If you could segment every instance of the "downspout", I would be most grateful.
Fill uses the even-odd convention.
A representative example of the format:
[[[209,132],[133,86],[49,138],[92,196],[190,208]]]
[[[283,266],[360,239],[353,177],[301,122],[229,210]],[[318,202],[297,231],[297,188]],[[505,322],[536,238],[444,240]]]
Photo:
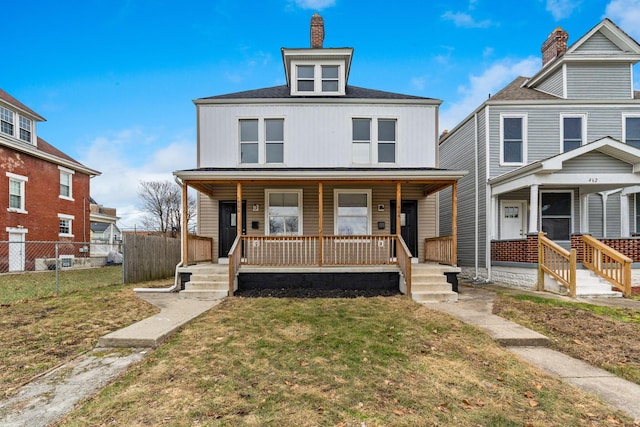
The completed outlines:
[[[478,260],[479,254],[479,181],[479,170],[478,147],[478,117],[477,112],[474,115],[474,151],[475,171],[474,175],[475,185],[475,217],[476,219],[475,224],[474,261],[474,274],[473,281],[478,280],[478,272],[479,264]]]
[[[484,181],[485,187],[485,234],[484,238],[485,250],[485,261],[487,273],[485,283],[489,283],[491,280],[492,271],[491,266],[491,238],[493,231],[493,216],[499,213],[494,212],[494,208],[491,195],[492,191],[491,185],[488,183],[491,171],[490,168],[490,151],[491,135],[489,129],[490,106],[486,105],[485,114],[485,175]]]
[[[182,244],[181,246],[181,259],[179,263],[175,266],[174,281],[173,285],[169,287],[165,288],[134,288],[134,292],[149,293],[153,292],[156,293],[161,293],[178,292],[180,289],[179,272],[179,268],[183,266],[184,255],[182,252]],[[176,183],[182,188],[182,181],[178,177],[174,177]],[[183,230],[185,227],[185,218],[183,218],[182,224]],[[184,233],[181,233],[181,239],[184,238]],[[187,197],[184,193],[181,197]]]

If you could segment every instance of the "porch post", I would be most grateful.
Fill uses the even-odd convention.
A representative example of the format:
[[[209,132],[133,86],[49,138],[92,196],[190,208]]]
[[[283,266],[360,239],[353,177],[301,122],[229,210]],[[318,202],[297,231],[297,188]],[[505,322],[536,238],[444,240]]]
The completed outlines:
[[[538,215],[539,209],[538,204],[539,192],[539,188],[537,184],[530,185],[530,198],[529,205],[530,203],[529,222],[529,233],[538,233]]]
[[[236,197],[237,195],[236,216],[236,222],[237,236],[242,236],[242,226],[243,222],[242,211],[242,185],[240,181],[237,184]]]
[[[319,234],[318,243],[318,265],[322,267],[323,261],[323,183],[319,181],[318,186],[318,236]]]
[[[581,194],[580,201],[580,233],[585,234],[589,234],[589,203],[588,199],[590,194]]]
[[[621,224],[621,228],[620,232],[621,237],[631,237],[630,231],[629,210],[629,195],[627,194],[621,193],[620,200],[620,211],[621,219],[620,217]]]
[[[396,210],[395,214],[396,218],[396,236],[400,236],[401,234],[401,184],[399,181],[396,185]]]
[[[452,221],[451,225],[452,237],[451,260],[454,266],[457,266],[457,181],[454,181],[452,185]]]
[[[188,189],[187,182],[183,180],[182,185],[182,212],[181,231],[182,253],[183,266],[189,265],[188,252],[188,193],[187,195]]]

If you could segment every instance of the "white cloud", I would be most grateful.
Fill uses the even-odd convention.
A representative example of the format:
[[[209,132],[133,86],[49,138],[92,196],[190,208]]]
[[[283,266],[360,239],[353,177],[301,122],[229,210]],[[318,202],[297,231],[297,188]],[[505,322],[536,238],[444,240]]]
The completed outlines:
[[[91,195],[99,204],[117,209],[117,214],[121,219],[118,225],[124,229],[140,228],[143,214],[139,208],[138,186],[141,181],[173,181],[172,171],[195,167],[195,143],[193,138],[186,135],[177,135],[163,145],[157,142],[158,138],[139,129],[125,129],[106,136],[96,138],[88,144],[79,161],[101,171],[102,175],[91,179]],[[144,157],[145,161],[140,164],[139,157]],[[156,145],[149,145],[154,141]]]
[[[557,21],[567,18],[571,15],[573,11],[581,5],[582,1],[574,0],[546,0],[546,10],[552,14],[553,18]]]
[[[300,8],[305,9],[321,10],[335,5],[335,0],[290,0],[290,3],[296,4],[295,5]]]
[[[418,77],[412,77],[410,81],[412,86],[419,91],[425,90],[424,89],[426,81],[426,78],[421,76],[416,76]]]
[[[640,0],[612,0],[606,7],[605,12],[606,16],[612,20],[631,36],[637,40],[640,39]]]
[[[487,28],[493,25],[492,21],[489,20],[477,21],[469,14],[462,12],[457,12],[447,11],[441,16],[444,20],[448,20],[453,22],[456,27],[469,28]]]
[[[467,84],[458,88],[459,99],[447,105],[443,105],[440,116],[440,126],[441,130],[450,130],[483,103],[487,99],[490,94],[495,94],[514,79],[519,76],[532,76],[540,67],[539,58],[533,56],[517,61],[506,59],[496,62],[484,70],[483,74],[477,75],[470,75],[469,80]]]

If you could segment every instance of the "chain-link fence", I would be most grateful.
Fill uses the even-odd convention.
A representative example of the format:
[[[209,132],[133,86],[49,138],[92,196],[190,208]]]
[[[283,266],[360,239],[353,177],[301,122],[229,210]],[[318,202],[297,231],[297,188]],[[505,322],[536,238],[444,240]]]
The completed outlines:
[[[89,242],[9,240],[0,242],[0,302],[7,300],[18,300],[63,293],[84,289],[123,283],[123,271],[124,245],[97,245]]]

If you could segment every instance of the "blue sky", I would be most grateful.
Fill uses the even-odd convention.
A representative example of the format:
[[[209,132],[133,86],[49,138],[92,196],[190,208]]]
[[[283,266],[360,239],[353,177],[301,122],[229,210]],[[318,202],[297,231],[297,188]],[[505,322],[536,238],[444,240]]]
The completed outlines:
[[[541,67],[540,47],[550,32],[560,26],[569,33],[569,45],[607,16],[635,39],[640,41],[640,0],[518,0],[405,1],[307,0],[187,0],[180,2],[160,0],[34,0],[25,4],[15,1],[3,5],[3,32],[5,36],[5,53],[0,60],[0,86],[48,120],[38,125],[38,135],[88,166],[103,172],[92,180],[92,196],[102,205],[118,208],[121,228],[130,229],[141,224],[137,191],[141,180],[172,180],[171,171],[195,167],[196,128],[194,99],[220,94],[285,84],[280,48],[309,47],[309,24],[312,13],[320,12],[325,22],[325,47],[351,47],[355,49],[349,83],[356,86],[441,99],[440,130],[449,129],[516,76],[531,76]],[[640,68],[635,68],[635,86],[640,89]]]

